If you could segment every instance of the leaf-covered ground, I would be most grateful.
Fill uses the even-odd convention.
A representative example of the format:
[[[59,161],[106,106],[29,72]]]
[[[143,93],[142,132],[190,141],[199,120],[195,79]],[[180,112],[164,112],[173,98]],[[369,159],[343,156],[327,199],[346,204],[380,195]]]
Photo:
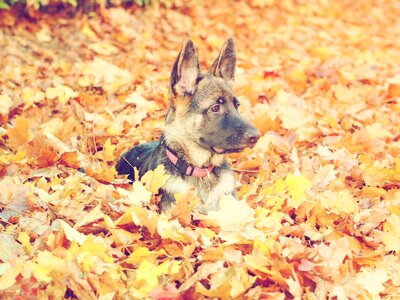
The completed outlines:
[[[0,136],[0,298],[5,299],[130,299],[152,297],[158,299],[200,299],[204,298],[237,299],[371,299],[400,297],[400,39],[400,6],[398,1],[222,1],[176,3],[174,9],[155,4],[143,10],[108,9],[103,15],[83,16],[67,19],[43,15],[39,21],[22,21],[4,12],[0,16]],[[159,214],[155,194],[165,179],[161,168],[130,186],[113,168],[120,155],[134,144],[159,138],[168,102],[167,96],[169,73],[183,39],[189,36],[198,46],[203,69],[209,66],[228,35],[235,38],[238,54],[236,92],[242,103],[241,112],[256,124],[263,136],[255,148],[229,157],[237,176],[239,201],[222,198],[220,210],[204,216],[192,211],[197,198],[192,195],[178,195],[178,204],[171,212]]]

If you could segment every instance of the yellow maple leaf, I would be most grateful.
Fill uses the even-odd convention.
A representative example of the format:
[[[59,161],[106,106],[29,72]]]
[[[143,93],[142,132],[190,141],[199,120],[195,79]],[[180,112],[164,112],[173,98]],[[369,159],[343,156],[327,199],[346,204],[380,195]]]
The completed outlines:
[[[16,277],[21,273],[23,269],[23,265],[17,264],[19,265],[13,265],[13,266],[9,263],[0,263],[0,291],[5,290],[13,286],[16,282]]]
[[[51,272],[56,271],[64,270],[66,266],[66,260],[57,256],[52,253],[48,251],[40,251],[37,255],[35,260],[35,264],[33,268],[33,274],[38,280],[43,281],[47,283],[52,280]]]
[[[306,74],[305,73],[302,69],[293,69],[290,73],[289,75],[291,80],[292,80],[296,82],[300,82],[305,83],[307,80],[308,79]]]
[[[45,99],[45,93],[41,92],[43,91],[38,91],[33,89],[29,87],[24,87],[22,91],[22,93],[21,97],[25,104],[24,108],[28,108],[32,106],[33,106],[34,103],[40,102]]]
[[[62,220],[58,219],[59,220],[55,220],[52,225],[53,228],[61,229],[64,233],[66,237],[69,241],[75,241],[79,243],[79,244],[83,244],[86,239],[86,236],[70,226],[69,224]]]
[[[55,87],[51,87],[47,88],[46,93],[46,98],[50,99],[54,99],[58,98],[61,104],[65,104],[72,98],[78,97],[79,94],[71,89],[70,87],[62,85],[59,85]]]
[[[164,249],[162,249],[155,251],[150,251],[148,248],[144,247],[137,247],[129,256],[126,261],[127,263],[136,264],[140,263],[145,258],[148,262],[155,263],[158,257],[162,255],[166,255],[167,254]]]
[[[170,175],[166,174],[164,165],[159,165],[155,170],[151,170],[142,176],[141,181],[145,186],[148,190],[154,194],[157,194],[160,188],[166,183],[170,176]]]
[[[26,158],[26,150],[18,150],[15,154],[9,153],[5,154],[1,154],[0,159],[0,164],[20,163]]]
[[[379,232],[377,236],[380,236],[382,240],[385,245],[385,250],[388,251],[394,251],[399,252],[400,250],[400,218],[397,214],[392,213],[386,218],[386,222],[384,223],[383,232]]]
[[[83,270],[87,272],[94,269],[102,267],[95,263],[110,263],[114,260],[107,254],[108,248],[105,240],[98,237],[88,236],[85,240],[81,245],[73,240],[68,255],[69,258],[76,257],[81,266]]]
[[[279,209],[282,205],[287,197],[286,193],[287,187],[285,181],[281,179],[277,179],[273,184],[268,186],[264,188],[260,191],[260,195],[266,196],[265,197],[265,202],[268,206],[269,207]]]
[[[266,187],[259,193],[262,195],[268,195],[268,196],[281,194],[282,193],[286,190],[287,187],[285,183],[282,179],[277,179],[273,184]]]
[[[324,61],[336,53],[332,48],[325,47],[319,46],[321,47],[312,47],[310,50],[310,52],[314,55],[318,57],[323,61]]]
[[[92,29],[88,21],[85,21],[82,23],[81,32],[82,33],[88,37],[92,40],[96,40],[98,39],[97,35]]]
[[[150,286],[154,287],[158,286],[158,281],[159,283],[158,277],[162,275],[169,274],[175,274],[179,271],[181,262],[177,261],[168,261],[168,260],[164,262],[159,265],[151,263],[146,259],[141,261],[141,262],[136,272],[136,280],[142,280],[146,282]]]
[[[266,257],[269,258],[271,257],[271,252],[270,247],[274,245],[272,244],[271,244],[270,240],[264,241],[258,240],[260,239],[255,239],[253,243],[253,250],[254,252],[259,251]],[[269,242],[268,244],[266,243]]]
[[[289,206],[297,209],[302,202],[306,199],[306,195],[305,193],[311,186],[311,182],[303,175],[294,175],[290,173],[286,176],[285,182],[287,186],[289,194],[291,197],[288,201]]]
[[[137,270],[136,271],[136,279],[139,280],[143,280],[149,285],[154,287],[158,285],[158,278],[159,274],[156,271],[157,266],[153,263],[151,263],[145,259],[140,263],[140,264]]]
[[[96,157],[103,160],[104,161],[109,162],[114,160],[115,158],[114,151],[116,147],[116,145],[114,145],[111,143],[111,139],[110,138],[106,140],[103,146],[103,150],[96,153]]]
[[[29,254],[32,249],[32,245],[30,243],[30,239],[29,235],[25,232],[19,232],[17,241],[18,240],[21,243],[26,253]]]

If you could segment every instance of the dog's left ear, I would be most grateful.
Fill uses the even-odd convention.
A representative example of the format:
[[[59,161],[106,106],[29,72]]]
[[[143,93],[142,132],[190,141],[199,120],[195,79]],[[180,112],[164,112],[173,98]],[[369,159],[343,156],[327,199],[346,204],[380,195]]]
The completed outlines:
[[[211,66],[209,71],[212,75],[217,77],[221,77],[227,81],[233,83],[234,79],[236,63],[236,53],[235,46],[233,38],[229,37],[226,41],[223,46],[218,57]]]

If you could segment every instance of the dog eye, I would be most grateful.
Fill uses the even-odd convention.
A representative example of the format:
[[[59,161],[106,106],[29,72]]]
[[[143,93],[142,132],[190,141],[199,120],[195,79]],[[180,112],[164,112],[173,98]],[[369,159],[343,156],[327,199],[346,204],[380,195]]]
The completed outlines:
[[[235,101],[234,104],[235,108],[238,109],[240,105],[241,104],[237,101]]]
[[[218,104],[216,104],[211,107],[211,111],[214,112],[214,113],[219,112],[220,109],[220,105]]]

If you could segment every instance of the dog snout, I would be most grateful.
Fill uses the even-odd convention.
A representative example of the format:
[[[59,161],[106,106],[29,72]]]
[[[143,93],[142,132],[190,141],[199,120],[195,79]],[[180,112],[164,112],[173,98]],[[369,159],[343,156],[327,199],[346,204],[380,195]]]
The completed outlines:
[[[258,130],[254,127],[246,131],[244,135],[244,138],[247,144],[253,146],[256,144],[260,137],[260,134]]]

